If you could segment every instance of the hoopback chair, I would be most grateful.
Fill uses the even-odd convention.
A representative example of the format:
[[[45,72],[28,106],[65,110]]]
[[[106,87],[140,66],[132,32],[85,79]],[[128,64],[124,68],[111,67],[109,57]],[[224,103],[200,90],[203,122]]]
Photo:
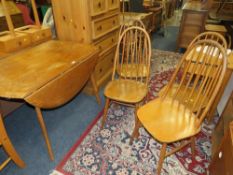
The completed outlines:
[[[206,32],[202,33],[195,37],[191,43],[189,45],[187,49],[191,48],[193,45],[199,41],[203,41],[210,40],[215,41],[221,45],[224,49],[225,51],[227,48],[227,43],[224,37],[220,34],[216,32]],[[176,90],[179,85],[177,84],[173,86],[173,90],[171,91],[170,91],[169,95],[172,95]],[[159,93],[159,96],[163,96],[162,95],[167,87],[166,85],[164,88],[163,87]],[[198,48],[196,50],[197,53],[193,53],[194,54],[198,54],[201,50],[202,49]],[[189,102],[191,106],[192,104],[193,100],[190,100]],[[191,56],[189,55],[187,55],[186,60]],[[188,72],[189,72],[193,70],[189,69]],[[204,104],[202,105],[206,105],[206,103],[202,103]],[[208,99],[206,99],[206,101],[207,103]],[[197,73],[198,72],[194,73],[197,74]],[[206,50],[205,48],[204,50]],[[185,64],[184,65],[185,67]]]
[[[188,47],[192,46],[192,45],[198,41],[203,40],[209,39],[218,42],[227,52],[227,49],[231,47],[231,43],[229,39],[228,42],[227,42],[225,37],[221,34],[217,32],[209,31],[208,32],[204,32],[200,34],[196,37],[193,40]],[[225,75],[223,85],[219,92],[214,101],[215,101],[209,111],[207,115],[207,118],[209,122],[210,122],[213,117],[216,110],[218,104],[221,98],[224,91],[226,85],[230,78],[231,72],[231,70],[227,69],[227,71]],[[228,58],[228,55],[227,56]]]
[[[141,125],[157,140],[162,143],[159,162],[158,163],[157,173],[160,174],[163,162],[166,157],[176,152],[191,142],[192,153],[194,156],[195,140],[195,135],[199,133],[201,129],[201,125],[219,90],[222,84],[224,75],[226,71],[227,60],[224,48],[216,42],[209,40],[199,41],[192,45],[186,52],[179,63],[163,95],[156,99],[139,108],[137,112],[138,120],[136,120],[136,126],[131,139],[138,135],[138,129]],[[183,141],[180,146],[166,153],[166,145],[178,141]],[[173,87],[178,85],[178,86],[171,96],[169,93],[174,90]],[[195,52],[197,48],[200,49],[200,53]],[[188,102],[192,100],[192,104]],[[208,97],[208,102],[205,101]],[[206,103],[206,105],[202,104]]]
[[[104,92],[106,99],[102,123],[102,129],[104,125],[107,118],[107,113],[110,101],[121,103],[128,105],[133,106],[137,109],[140,102],[142,102],[146,96],[148,91],[148,87],[147,87],[149,79],[150,69],[151,49],[151,45],[150,38],[148,34],[145,29],[138,27],[130,27],[125,30],[120,37],[118,43],[115,55],[115,57],[112,77],[112,81],[108,83],[106,87]]]
[[[212,40],[217,42],[225,49],[227,49],[228,46],[227,45],[226,39],[219,33],[215,32],[204,32],[195,37],[189,45],[188,48],[192,46],[192,45],[198,41],[203,40]]]
[[[16,165],[22,168],[26,167],[25,166],[25,163],[23,162],[18,154],[14,148],[9,138],[5,129],[2,117],[2,115],[0,115],[0,146],[2,146],[5,151],[8,155],[9,157],[1,164],[0,165],[0,171],[12,160],[14,161]]]

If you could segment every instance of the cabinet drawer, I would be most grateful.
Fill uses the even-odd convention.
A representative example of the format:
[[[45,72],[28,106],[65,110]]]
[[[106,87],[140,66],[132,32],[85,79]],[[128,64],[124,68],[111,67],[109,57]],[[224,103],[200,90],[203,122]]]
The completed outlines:
[[[108,0],[108,10],[114,10],[119,8],[119,2],[121,1],[117,0]]]
[[[31,44],[31,41],[29,36],[25,34],[17,33],[16,32],[16,37],[12,37],[8,32],[2,32],[0,43],[0,50],[4,52],[9,52],[19,50],[28,46]]]
[[[93,34],[92,38],[95,39],[96,39],[118,28],[119,28],[119,18],[118,14],[116,15],[105,18],[99,19],[92,22],[92,28],[93,28],[92,30]]]
[[[188,35],[195,36],[198,34],[200,34],[203,30],[203,28],[198,26],[191,25],[187,25],[187,26],[183,28],[181,35],[182,36]]]
[[[185,16],[185,24],[188,25],[192,25],[203,26],[204,21],[205,17],[205,15],[201,13],[200,14],[198,13],[187,13]]]
[[[105,76],[110,76],[112,72],[114,56],[115,56],[115,47],[112,51],[107,54],[103,56],[99,59],[97,64],[95,68],[94,74],[98,84],[101,84],[102,83],[102,79],[106,80],[108,78]]]
[[[99,48],[101,52],[105,52],[110,48],[117,43],[118,37],[119,33],[118,35],[118,30],[106,36],[102,39],[99,41],[94,43],[94,45],[98,47]]]
[[[90,6],[91,16],[94,16],[99,15],[105,13],[107,10],[107,4],[106,2],[108,1],[104,0],[90,0]]]

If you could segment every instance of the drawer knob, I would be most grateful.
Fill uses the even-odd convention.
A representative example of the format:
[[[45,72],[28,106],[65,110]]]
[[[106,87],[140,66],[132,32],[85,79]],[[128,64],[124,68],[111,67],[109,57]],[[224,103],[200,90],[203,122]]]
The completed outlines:
[[[218,157],[219,155],[219,159],[221,159],[223,155],[222,152],[223,151],[220,151]]]
[[[100,26],[96,29],[99,30],[101,31],[102,30],[102,26]]]
[[[101,6],[101,2],[100,3],[99,1],[98,6],[100,9],[102,5]]]

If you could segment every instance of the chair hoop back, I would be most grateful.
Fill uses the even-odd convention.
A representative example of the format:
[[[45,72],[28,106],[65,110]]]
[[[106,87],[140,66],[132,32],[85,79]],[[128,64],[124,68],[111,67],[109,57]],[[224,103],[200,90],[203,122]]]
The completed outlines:
[[[224,75],[226,71],[227,60],[226,57],[226,51],[220,44],[215,41],[209,40],[201,40],[191,45],[183,56],[174,73],[162,97],[162,98],[169,97],[175,100],[177,100],[185,106],[200,119],[198,124],[201,124],[216,96],[223,80]],[[172,97],[168,95],[173,88],[176,91],[172,93]]]
[[[146,28],[143,22],[141,21],[143,20],[135,19],[134,19],[131,28],[133,26],[138,27],[142,27],[140,28],[146,29]],[[119,37],[122,35],[123,31],[130,27],[130,25],[126,24],[122,24],[119,31]]]
[[[192,46],[192,45],[198,41],[203,40],[212,40],[217,42],[221,45],[222,45],[223,48],[227,49],[227,44],[226,40],[220,33],[214,32],[204,32],[195,37],[189,45],[188,48]]]
[[[119,79],[132,79],[138,81],[140,81],[147,84],[148,82],[150,70],[151,50],[151,45],[150,38],[146,30],[140,27],[138,27],[132,26],[134,27],[130,27],[123,31],[122,35],[120,37],[118,42],[115,56],[113,72],[112,77],[113,81],[116,77],[117,74]]]

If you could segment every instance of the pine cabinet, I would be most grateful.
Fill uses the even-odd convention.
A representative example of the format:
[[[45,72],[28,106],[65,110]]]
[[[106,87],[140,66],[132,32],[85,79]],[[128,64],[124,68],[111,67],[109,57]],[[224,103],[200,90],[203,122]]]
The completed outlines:
[[[96,46],[100,49],[100,53],[98,61],[94,71],[94,77],[96,81],[97,86],[99,87],[103,85],[108,81],[111,76],[113,64],[113,60],[117,42],[118,38],[118,32],[120,25],[119,17],[120,11],[120,5],[119,0],[59,0],[52,0],[52,4],[55,22],[56,26],[57,34],[59,40],[70,40],[77,41],[81,43],[85,43],[92,44]],[[93,93],[92,86],[88,83],[86,88],[86,92]]]

